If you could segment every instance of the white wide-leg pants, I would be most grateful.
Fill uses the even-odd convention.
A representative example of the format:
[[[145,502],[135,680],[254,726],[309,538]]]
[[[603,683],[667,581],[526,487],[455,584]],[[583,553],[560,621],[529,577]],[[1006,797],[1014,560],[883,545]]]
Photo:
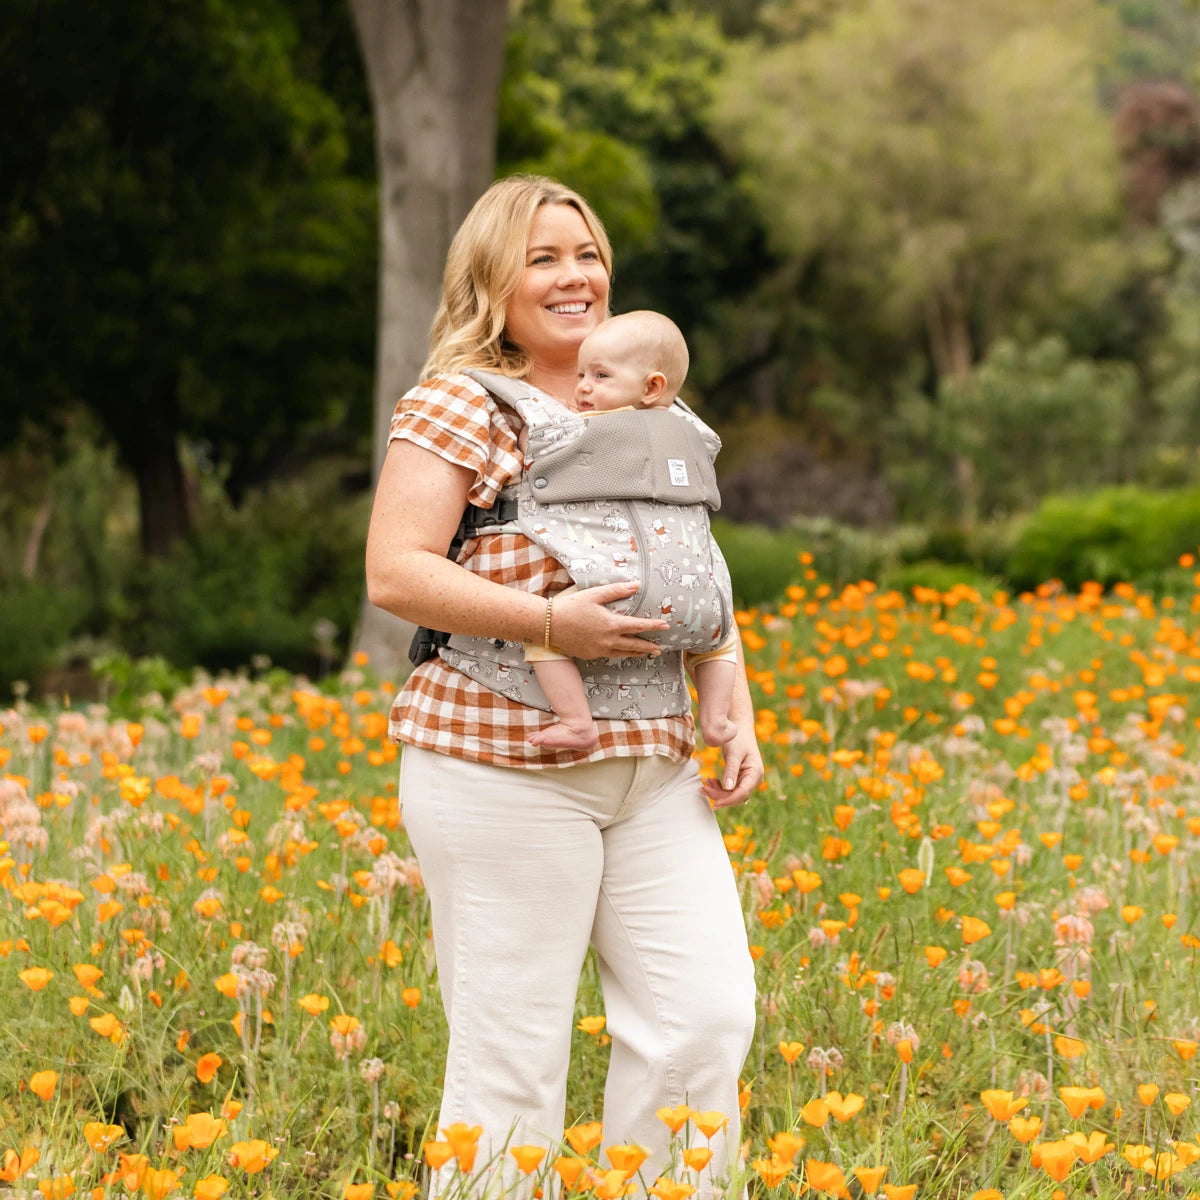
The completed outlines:
[[[481,1124],[480,1164],[507,1144],[540,1143],[555,1147],[562,1135],[574,1008],[582,963],[590,940],[596,950],[612,1049],[603,1110],[604,1145],[636,1143],[652,1152],[641,1173],[649,1184],[662,1169],[669,1133],[655,1110],[685,1103],[729,1116],[727,1131],[712,1138],[713,1162],[701,1175],[701,1196],[709,1194],[708,1178],[723,1176],[738,1146],[738,1076],[752,1039],[756,1010],[753,968],[734,878],[714,815],[701,793],[694,763],[679,765],[662,756],[617,758],[579,766],[535,771],[477,764],[406,745],[401,759],[401,810],[431,900],[434,943],[450,1036],[440,1123]]]

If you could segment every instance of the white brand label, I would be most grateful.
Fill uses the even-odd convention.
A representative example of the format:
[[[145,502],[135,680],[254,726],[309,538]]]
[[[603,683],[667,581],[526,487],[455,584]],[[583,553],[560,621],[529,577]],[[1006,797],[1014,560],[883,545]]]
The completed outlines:
[[[669,459],[667,461],[670,481],[673,486],[679,486],[684,487],[688,486],[688,476],[686,464],[685,460]]]

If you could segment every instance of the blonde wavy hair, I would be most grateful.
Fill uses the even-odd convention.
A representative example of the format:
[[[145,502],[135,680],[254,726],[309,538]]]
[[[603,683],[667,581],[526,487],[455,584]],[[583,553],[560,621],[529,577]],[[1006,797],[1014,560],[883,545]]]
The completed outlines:
[[[508,305],[524,274],[529,231],[538,207],[549,204],[572,206],[579,213],[597,247],[602,264],[612,278],[612,251],[602,223],[582,197],[552,178],[518,175],[495,182],[477,201],[455,235],[448,252],[439,306],[431,328],[429,356],[422,370],[422,378],[458,373],[469,367],[522,379],[532,367],[527,353],[504,338]]]

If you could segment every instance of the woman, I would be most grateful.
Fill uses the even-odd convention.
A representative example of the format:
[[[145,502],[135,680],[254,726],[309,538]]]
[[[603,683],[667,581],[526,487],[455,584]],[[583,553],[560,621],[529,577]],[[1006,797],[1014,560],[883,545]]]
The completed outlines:
[[[612,1044],[603,1118],[606,1144],[637,1143],[653,1152],[642,1173],[651,1181],[663,1164],[668,1131],[654,1113],[665,1104],[721,1110],[731,1121],[701,1182],[725,1173],[725,1151],[737,1149],[737,1077],[752,1037],[755,1014],[753,971],[732,873],[711,808],[743,803],[763,777],[743,671],[731,713],[739,734],[724,747],[724,779],[700,784],[693,761],[691,716],[599,722],[600,743],[591,751],[543,752],[526,740],[550,715],[520,706],[434,658],[416,669],[393,707],[392,735],[404,743],[400,791],[403,814],[431,899],[435,948],[450,1037],[440,1124],[462,1121],[485,1128],[484,1151],[534,1141],[553,1146],[561,1138],[575,997],[588,941],[595,946]],[[554,645],[577,659],[655,654],[658,648],[640,636],[664,623],[622,616],[604,605],[630,596],[632,587],[612,584],[549,600],[570,582],[565,569],[518,533],[492,533],[466,542],[455,563],[445,556],[467,502],[490,508],[501,488],[521,473],[514,416],[462,371],[471,367],[519,377],[569,406],[575,390],[577,347],[608,313],[611,253],[603,228],[583,199],[550,179],[519,177],[498,182],[476,203],[451,245],[423,383],[399,402],[372,515],[366,554],[370,601],[412,622],[456,633],[541,643],[551,623]]]

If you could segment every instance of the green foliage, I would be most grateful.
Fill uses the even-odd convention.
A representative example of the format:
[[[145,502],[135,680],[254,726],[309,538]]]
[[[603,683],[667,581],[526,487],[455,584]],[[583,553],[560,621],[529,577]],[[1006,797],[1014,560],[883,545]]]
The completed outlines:
[[[972,465],[979,513],[985,516],[1021,511],[1033,499],[1055,492],[1091,486],[1120,478],[1121,452],[1130,445],[1137,388],[1136,374],[1130,364],[1073,359],[1063,338],[1049,337],[1026,349],[1005,338],[994,343],[984,361],[963,379],[942,379],[935,416],[937,441],[952,456],[963,456]]]
[[[974,343],[1011,323],[1019,312],[1052,307],[1056,291],[1079,264],[1081,250],[1106,237],[1116,212],[1116,166],[1110,126],[1096,99],[1096,70],[1108,28],[1092,0],[1073,0],[1049,6],[1030,0],[988,0],[963,7],[954,0],[872,0],[844,10],[825,31],[771,48],[747,46],[730,67],[713,114],[723,142],[743,162],[745,186],[778,248],[791,257],[828,262],[829,286],[848,292],[906,339],[925,329],[940,374],[956,373],[972,361]]]
[[[1200,545],[1200,488],[1156,494],[1132,487],[1119,487],[1079,496],[1059,496],[1046,501],[1026,522],[1008,562],[1007,576],[1015,586],[1029,588],[1052,578],[1073,589],[1092,579],[1106,586],[1124,580],[1143,584],[1161,583],[1184,553],[1194,553]]]
[[[366,523],[365,499],[347,502],[330,482],[284,483],[251,495],[239,510],[219,501],[212,502],[191,541],[178,545],[167,558],[147,563],[131,584],[130,614],[120,631],[120,642],[136,656],[160,653],[174,665],[231,669],[264,657],[290,670],[330,670],[335,656],[346,654],[361,596]]]
[[[169,702],[179,690],[189,682],[191,673],[179,670],[160,655],[135,659],[126,654],[117,652],[98,656],[90,663],[93,674],[100,685],[105,702],[115,714],[132,719],[144,713],[147,704]]]
[[[717,323],[722,304],[743,293],[764,265],[759,224],[747,211],[731,166],[722,160],[709,131],[707,113],[729,49],[716,20],[677,0],[522,0],[511,13],[506,69],[500,97],[497,169],[501,175],[517,170],[542,171],[562,178],[592,202],[612,234],[616,260],[616,309],[653,307],[669,313],[690,339]]]
[[[175,445],[181,432],[203,442],[226,467],[234,493],[271,471],[315,427],[369,427],[369,375],[374,303],[374,187],[348,171],[340,110],[318,84],[304,77],[292,19],[276,0],[173,5],[137,2],[86,8],[56,0],[35,6],[14,3],[0,93],[7,109],[25,114],[6,143],[5,173],[10,199],[0,219],[0,254],[7,264],[0,292],[0,388],[11,393],[17,412],[51,428],[69,404],[94,412],[138,480],[143,511],[171,534],[184,509]]]
[[[0,591],[0,696],[8,695],[14,682],[32,683],[56,660],[60,649],[79,629],[79,614],[85,609],[84,594],[36,582],[18,580],[6,583]]]

